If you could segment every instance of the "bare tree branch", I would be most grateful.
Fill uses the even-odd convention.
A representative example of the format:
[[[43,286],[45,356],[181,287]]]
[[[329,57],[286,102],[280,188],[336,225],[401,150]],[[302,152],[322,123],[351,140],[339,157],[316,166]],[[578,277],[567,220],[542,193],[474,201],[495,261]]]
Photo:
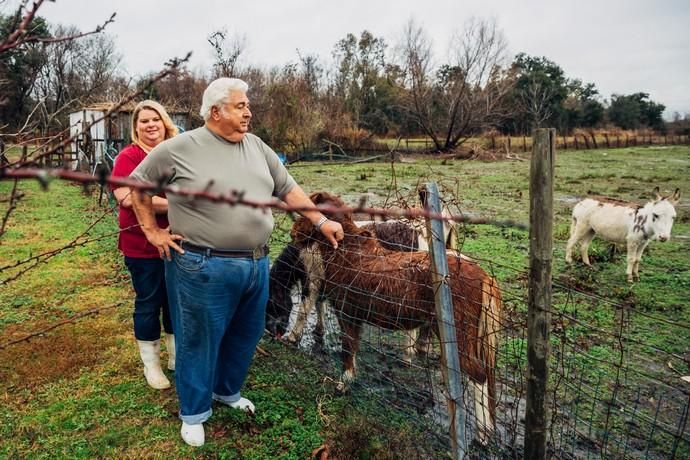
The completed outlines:
[[[24,15],[16,28],[8,37],[4,42],[0,43],[0,54],[7,51],[18,47],[26,43],[38,43],[51,44],[73,40],[90,35],[100,33],[110,24],[114,22],[116,13],[112,13],[109,19],[91,31],[77,34],[57,37],[39,37],[30,35],[29,27],[45,0],[35,0],[32,6]],[[24,1],[18,9],[18,14],[28,2]]]

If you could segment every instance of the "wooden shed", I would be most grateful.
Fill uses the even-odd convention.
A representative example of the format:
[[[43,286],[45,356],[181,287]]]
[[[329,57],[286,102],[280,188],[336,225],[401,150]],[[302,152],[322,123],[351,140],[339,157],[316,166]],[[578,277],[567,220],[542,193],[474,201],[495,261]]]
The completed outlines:
[[[106,117],[104,116],[117,104],[107,102],[86,106],[69,114],[70,136],[73,140],[71,144],[72,157],[74,161],[73,168],[93,172],[101,165],[111,168],[116,154],[125,146],[131,142],[131,117],[137,102],[128,103]],[[168,113],[181,132],[189,128],[190,120],[190,111],[172,110],[168,109]],[[87,129],[89,122],[93,124]]]

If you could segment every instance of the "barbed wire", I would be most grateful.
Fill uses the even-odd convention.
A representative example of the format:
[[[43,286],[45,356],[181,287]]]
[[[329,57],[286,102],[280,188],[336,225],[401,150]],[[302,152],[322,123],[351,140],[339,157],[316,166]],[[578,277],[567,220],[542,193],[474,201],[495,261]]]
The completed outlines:
[[[121,230],[102,235],[81,241],[80,240],[89,234],[93,228],[107,216],[111,214],[111,210],[108,209],[92,222],[81,234],[74,238],[68,243],[59,248],[55,249],[33,256],[33,255],[25,259],[0,267],[0,273],[6,270],[9,270],[33,262],[33,264],[28,266],[11,276],[0,281],[0,286],[4,285],[19,278],[22,275],[40,264],[45,262],[65,251],[71,249],[86,245],[92,242],[102,240],[118,234]]]
[[[275,209],[287,212],[297,212],[317,209],[325,214],[338,215],[353,213],[367,214],[372,217],[411,218],[427,218],[437,220],[464,223],[493,225],[500,227],[510,227],[527,230],[529,225],[509,220],[502,220],[461,215],[445,215],[419,208],[399,209],[390,209],[367,207],[365,196],[360,200],[358,205],[353,207],[347,206],[339,207],[327,205],[303,206],[290,206],[278,200],[264,201],[248,199],[243,191],[231,190],[226,194],[209,191],[213,184],[211,180],[203,190],[195,190],[182,188],[175,185],[166,185],[169,177],[164,176],[156,183],[140,181],[128,178],[107,176],[104,171],[97,175],[57,168],[3,167],[0,171],[0,180],[8,179],[36,179],[45,190],[53,179],[59,179],[86,184],[95,184],[128,187],[146,192],[171,194],[233,205],[241,205],[259,209]]]
[[[70,318],[59,321],[40,330],[29,333],[20,338],[8,341],[0,344],[0,350],[19,343],[28,341],[33,338],[39,336],[59,327],[67,324],[74,323],[78,320],[87,317],[95,315],[103,311],[120,307],[126,304],[126,302],[119,302],[109,305],[90,309],[79,313]]]
[[[92,126],[109,117],[114,113],[117,112],[124,106],[145,92],[157,82],[170,75],[176,72],[180,66],[188,61],[192,54],[190,51],[184,58],[173,58],[164,64],[166,68],[149,79],[136,91],[131,93],[113,105],[100,116],[92,118],[91,122],[85,123],[80,131],[62,140],[38,155],[2,166],[5,168],[21,168],[35,165],[38,160],[53,154],[61,150],[77,138],[84,132],[88,132]],[[48,144],[48,141],[42,145]]]

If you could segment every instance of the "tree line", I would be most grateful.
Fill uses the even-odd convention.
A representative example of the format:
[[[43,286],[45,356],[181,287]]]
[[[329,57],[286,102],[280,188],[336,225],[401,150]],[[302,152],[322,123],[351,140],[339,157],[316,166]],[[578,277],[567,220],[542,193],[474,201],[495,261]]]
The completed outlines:
[[[434,54],[427,31],[412,19],[403,26],[399,40],[392,44],[366,30],[358,34],[348,34],[334,44],[330,62],[318,56],[298,52],[296,61],[264,69],[243,61],[247,38],[221,30],[211,32],[206,39],[215,59],[210,69],[193,72],[184,66],[145,90],[141,97],[155,98],[172,110],[189,114],[187,129],[202,125],[198,110],[204,88],[211,79],[221,76],[236,76],[249,82],[254,116],[252,130],[277,149],[292,152],[304,152],[322,145],[325,141],[354,148],[367,148],[379,137],[426,138],[436,151],[453,151],[471,137],[490,131],[505,135],[527,135],[536,127],[555,126],[562,135],[576,130],[615,127],[626,130],[649,129],[664,132],[670,128],[681,134],[690,133],[690,114],[677,114],[672,123],[663,122],[664,105],[651,100],[648,93],[614,94],[607,100],[599,93],[595,84],[568,77],[560,66],[547,58],[520,53],[510,59],[506,50],[506,39],[494,21],[474,18],[466,22],[450,39],[449,54],[441,60]],[[87,35],[72,26],[53,25],[36,14],[24,32],[22,43],[0,52],[0,135],[60,132],[68,126],[68,113],[91,103],[119,100],[142,86],[149,76],[134,81],[119,71],[123,59],[112,37],[101,29]],[[20,8],[12,14],[0,15],[0,43],[8,43],[25,16]]]

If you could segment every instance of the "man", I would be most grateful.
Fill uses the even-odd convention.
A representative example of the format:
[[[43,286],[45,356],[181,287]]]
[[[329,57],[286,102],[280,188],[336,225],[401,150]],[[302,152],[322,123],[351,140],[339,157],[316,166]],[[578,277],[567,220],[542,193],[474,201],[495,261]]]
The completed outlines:
[[[166,261],[166,279],[176,346],[176,386],[180,405],[181,435],[186,444],[201,446],[205,440],[203,424],[212,414],[212,399],[250,413],[254,411],[254,404],[240,394],[253,354],[264,329],[265,306],[268,298],[269,263],[266,244],[274,225],[272,214],[263,210],[168,194],[170,230],[157,227],[150,195],[134,190],[132,194],[134,209],[146,237]],[[235,189],[248,199],[266,202],[274,195],[293,207],[315,207],[306,194],[295,182],[272,150],[256,136],[248,133],[251,116],[246,83],[239,79],[221,78],[211,83],[205,91],[200,112],[205,121],[204,126],[168,140],[155,147],[130,177],[139,180],[153,182],[166,178],[167,182],[186,189],[225,193]],[[336,248],[343,235],[342,227],[315,210],[300,212],[315,224]]]

